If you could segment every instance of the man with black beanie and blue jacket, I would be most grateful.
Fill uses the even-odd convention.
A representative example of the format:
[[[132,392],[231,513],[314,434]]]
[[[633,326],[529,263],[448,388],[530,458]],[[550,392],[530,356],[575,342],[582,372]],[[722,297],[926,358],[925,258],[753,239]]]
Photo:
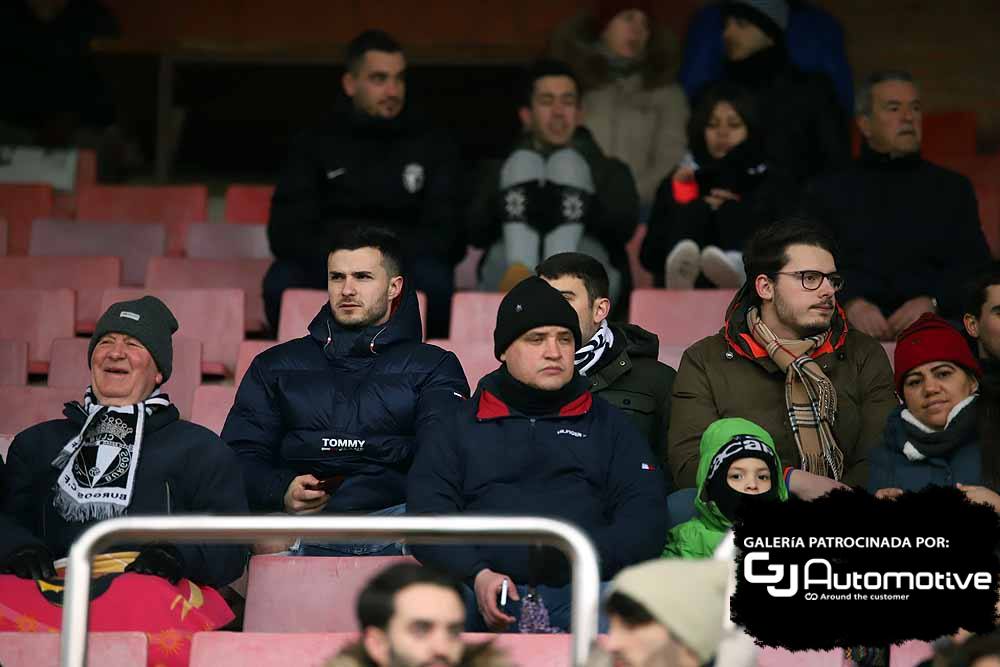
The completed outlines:
[[[443,423],[440,436],[420,449],[408,480],[408,513],[416,514],[540,515],[573,522],[590,536],[600,556],[602,581],[608,581],[623,567],[656,557],[663,545],[667,519],[663,477],[646,441],[626,415],[588,391],[589,382],[574,371],[574,352],[582,345],[578,316],[561,294],[542,279],[534,276],[519,283],[505,296],[499,308],[494,336],[495,354],[502,366],[482,380],[476,394]],[[473,590],[478,613],[469,613],[468,630],[503,630],[515,623],[521,632],[567,630],[569,625],[569,568],[565,559],[546,548],[471,545],[458,547],[413,547],[416,558],[464,578]],[[497,605],[505,580],[510,600],[504,610]]]

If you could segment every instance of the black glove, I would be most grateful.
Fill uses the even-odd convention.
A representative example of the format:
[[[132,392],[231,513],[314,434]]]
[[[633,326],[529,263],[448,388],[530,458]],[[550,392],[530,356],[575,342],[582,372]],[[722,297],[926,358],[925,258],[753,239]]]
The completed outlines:
[[[184,567],[183,558],[177,548],[170,545],[157,544],[148,546],[141,550],[139,554],[133,562],[126,566],[125,571],[162,577],[176,585],[183,576]]]
[[[53,558],[47,547],[40,545],[29,545],[16,550],[9,556],[4,564],[3,570],[11,573],[20,578],[27,579],[49,579],[57,577],[53,562]]]

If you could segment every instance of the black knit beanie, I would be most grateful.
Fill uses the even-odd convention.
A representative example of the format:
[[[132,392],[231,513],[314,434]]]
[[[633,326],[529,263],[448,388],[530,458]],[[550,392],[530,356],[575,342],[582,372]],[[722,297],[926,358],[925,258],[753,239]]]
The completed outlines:
[[[121,333],[139,340],[149,352],[165,382],[169,379],[172,371],[172,335],[178,328],[178,323],[171,311],[160,299],[147,295],[135,300],[114,303],[99,319],[89,344],[88,355],[88,367],[90,367],[94,349],[101,337],[109,333]]]
[[[496,327],[494,332],[495,356],[498,360],[510,345],[519,337],[533,328],[545,326],[559,326],[567,328],[572,332],[575,342],[574,351],[582,347],[582,338],[577,313],[558,290],[541,278],[532,276],[515,285],[505,296],[498,309]]]
[[[776,42],[781,42],[788,27],[789,15],[789,8],[786,0],[730,0],[722,6],[723,17],[732,16],[748,20],[759,28]]]

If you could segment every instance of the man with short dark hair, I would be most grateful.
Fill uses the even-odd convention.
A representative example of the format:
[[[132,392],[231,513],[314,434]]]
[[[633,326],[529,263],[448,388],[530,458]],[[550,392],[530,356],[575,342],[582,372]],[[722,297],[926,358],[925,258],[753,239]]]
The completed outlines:
[[[980,224],[975,191],[966,177],[921,159],[922,104],[917,84],[908,72],[890,70],[872,73],[857,92],[857,123],[864,140],[859,158],[845,170],[820,178],[810,188],[803,206],[808,214],[831,228],[842,247],[842,271],[847,282],[841,300],[851,324],[874,338],[889,341],[927,311],[958,319],[964,304],[962,291],[969,280],[989,264],[989,252]]]
[[[976,341],[978,356],[981,360],[1000,363],[1000,270],[994,269],[976,279],[969,294],[964,312],[963,321],[966,333]]]
[[[612,583],[604,606],[611,625],[603,646],[617,667],[695,667],[711,662],[723,637],[723,627],[727,600],[728,564],[717,560],[685,560],[671,559],[646,562],[623,570]]]
[[[349,44],[341,85],[345,96],[324,126],[303,133],[293,140],[273,197],[268,227],[271,250],[277,259],[264,278],[263,289],[267,317],[272,327],[277,328],[282,292],[289,287],[324,288],[326,283],[325,260],[336,225],[380,223],[399,233],[411,258],[410,273],[414,288],[428,295],[428,334],[432,337],[446,337],[453,283],[453,266],[465,253],[459,218],[460,198],[458,149],[447,135],[429,129],[405,106],[407,62],[399,44],[381,30],[364,31]]]
[[[638,194],[632,174],[624,163],[604,155],[588,130],[584,128],[580,86],[570,67],[561,61],[543,60],[534,63],[524,74],[523,96],[518,112],[524,132],[505,161],[487,164],[469,218],[470,241],[488,251],[479,270],[483,289],[505,291],[527,276],[539,261],[559,252],[581,251],[598,259],[609,272],[612,298],[628,293],[630,283],[625,246],[638,224]]]
[[[578,314],[583,344],[576,352],[574,363],[579,373],[590,381],[590,391],[625,412],[643,434],[657,459],[666,464],[666,436],[669,425],[671,392],[676,371],[658,361],[659,341],[656,335],[632,324],[611,324],[608,319],[612,306],[607,273],[601,263],[584,253],[560,253],[550,257],[536,267],[536,273],[562,294]]]
[[[509,661],[489,643],[465,645],[461,636],[465,620],[465,609],[461,584],[446,574],[412,563],[401,563],[386,568],[370,580],[358,597],[357,612],[362,635],[359,641],[346,647],[327,663],[327,667],[509,667]]]
[[[825,228],[808,220],[790,219],[766,227],[754,234],[744,253],[748,279],[728,307],[722,331],[696,343],[684,352],[674,385],[672,415],[668,437],[668,458],[678,486],[693,487],[699,459],[699,440],[709,424],[723,417],[742,417],[753,421],[773,436],[778,454],[786,466],[786,484],[792,494],[809,500],[840,486],[864,486],[867,481],[867,450],[879,442],[889,413],[898,405],[893,376],[885,350],[869,336],[849,327],[836,295],[845,284],[836,264],[836,245]]]
[[[353,513],[403,513],[408,469],[421,441],[435,434],[434,421],[455,408],[469,390],[461,367],[455,355],[423,342],[415,292],[402,271],[401,242],[393,233],[374,227],[341,228],[328,257],[328,301],[311,322],[306,336],[273,347],[255,357],[242,382],[222,433],[242,464],[251,511],[307,514],[320,512]],[[398,548],[385,545],[350,547],[304,544],[295,550],[306,555],[366,555],[398,552]]]
[[[514,287],[499,305],[493,347],[502,367],[482,379],[475,395],[456,408],[432,441],[420,449],[408,485],[408,512],[416,514],[494,514],[541,515],[573,522],[589,535],[600,557],[602,582],[609,580],[623,567],[658,556],[666,537],[666,493],[663,478],[642,435],[623,413],[589,392],[587,379],[575,372],[573,359],[582,342],[577,314],[560,293],[539,277],[529,277]],[[468,630],[502,630],[516,622],[521,632],[543,632],[569,628],[569,567],[564,557],[547,549],[482,545],[454,547],[413,546],[416,558],[460,577],[470,586]],[[505,580],[510,589],[507,608],[500,608],[498,600]]]

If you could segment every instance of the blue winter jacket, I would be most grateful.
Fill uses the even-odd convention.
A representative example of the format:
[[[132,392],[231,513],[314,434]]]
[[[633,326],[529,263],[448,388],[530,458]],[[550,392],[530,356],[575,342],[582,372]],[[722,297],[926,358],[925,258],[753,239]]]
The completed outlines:
[[[562,519],[577,525],[590,536],[600,556],[602,581],[629,565],[658,557],[665,541],[667,525],[666,491],[662,473],[645,439],[625,414],[587,390],[552,416],[531,417],[515,412],[496,395],[495,371],[482,380],[474,397],[455,409],[441,436],[420,451],[409,478],[407,507],[410,514],[455,514],[528,515]],[[485,567],[507,575],[517,584],[565,585],[569,571],[564,560],[546,555],[537,559],[528,547],[483,546],[412,546],[413,553],[422,563],[434,565],[463,578],[471,578]]]
[[[958,483],[969,485],[982,485],[981,451],[977,431],[972,439],[953,450],[947,457],[932,457],[919,461],[912,461],[902,452],[907,440],[901,415],[905,406],[901,406],[892,412],[888,419],[881,446],[871,449],[868,456],[870,464],[868,490],[873,493],[882,488],[899,488],[905,491],[916,491],[930,485],[953,486]],[[975,408],[974,403],[965,409]]]
[[[236,451],[243,468],[250,508],[254,511],[282,512],[284,492],[296,475],[312,474],[320,479],[342,477],[343,481],[324,510],[328,512],[367,512],[405,502],[406,477],[420,440],[434,434],[434,421],[455,408],[470,393],[464,373],[455,354],[421,342],[421,323],[414,291],[406,289],[396,310],[385,325],[369,327],[359,332],[341,329],[326,303],[309,325],[309,335],[272,347],[255,358],[242,382],[221,436]]]

